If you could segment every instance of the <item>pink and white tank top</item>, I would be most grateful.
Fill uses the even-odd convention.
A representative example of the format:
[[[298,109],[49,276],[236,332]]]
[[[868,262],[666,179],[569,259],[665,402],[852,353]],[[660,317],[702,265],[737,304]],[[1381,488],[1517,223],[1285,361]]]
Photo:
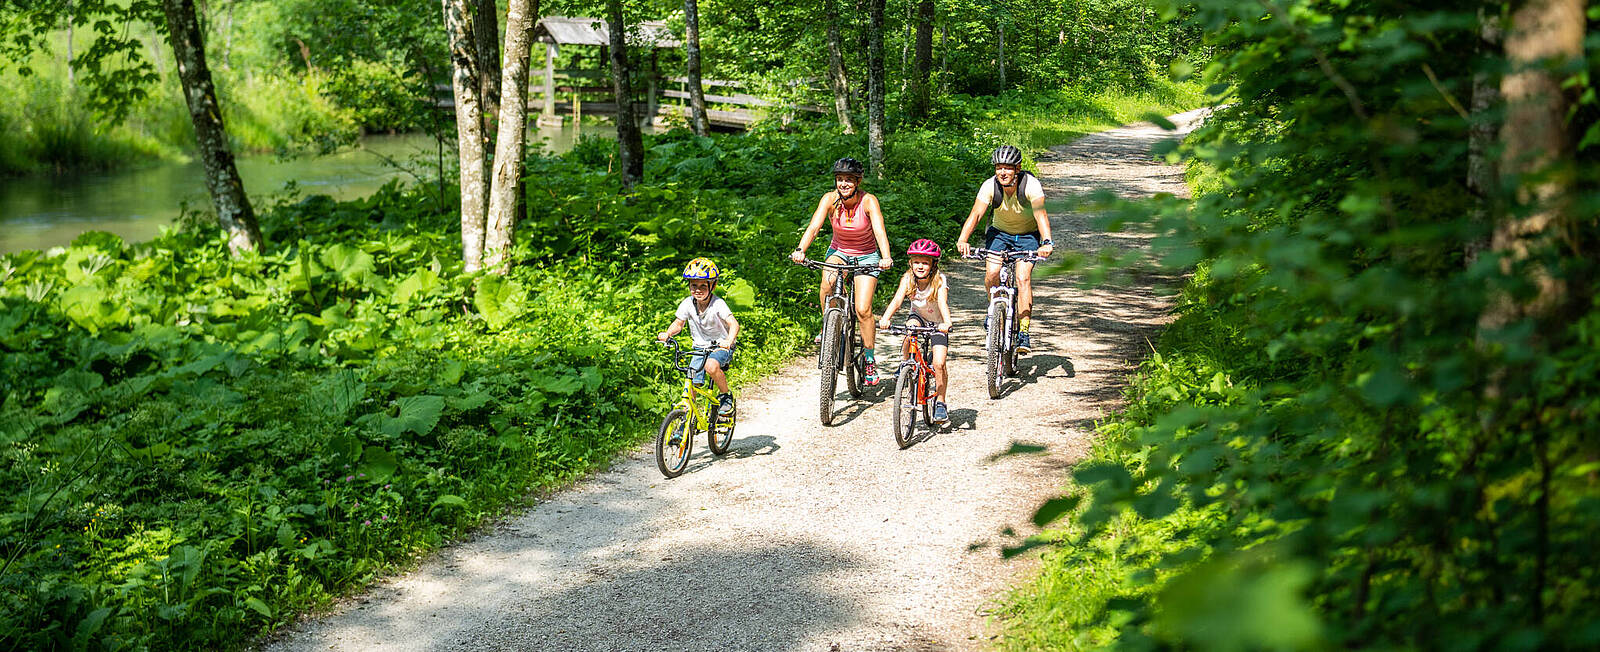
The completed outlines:
[[[918,289],[914,279],[911,287],[910,300],[910,307],[913,313],[924,320],[930,326],[944,321],[944,316],[941,311],[934,291],[945,282],[944,276],[941,272],[937,277],[931,280],[925,289]]]
[[[832,233],[831,248],[849,256],[864,256],[877,252],[877,246],[869,217],[864,210],[865,196],[855,204],[853,210],[845,207],[840,203],[836,203],[831,219]]]

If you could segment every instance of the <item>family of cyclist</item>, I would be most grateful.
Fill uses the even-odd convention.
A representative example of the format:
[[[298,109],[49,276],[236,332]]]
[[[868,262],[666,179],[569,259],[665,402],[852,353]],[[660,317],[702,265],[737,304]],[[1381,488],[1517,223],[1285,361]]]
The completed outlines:
[[[933,419],[941,424],[948,422],[946,395],[948,336],[952,323],[946,278],[939,270],[940,246],[930,239],[917,239],[906,251],[910,264],[880,320],[873,320],[872,302],[880,273],[893,265],[879,198],[860,189],[865,167],[853,158],[842,158],[833,164],[834,189],[821,197],[811,219],[790,259],[801,264],[825,222],[831,227],[831,237],[824,260],[835,265],[866,265],[869,269],[854,275],[855,311],[861,333],[867,386],[878,383],[874,354],[876,328],[887,328],[894,313],[909,299],[911,314],[908,321],[940,330],[930,341],[937,388]],[[1018,148],[1008,145],[995,149],[991,158],[995,174],[982,183],[957,240],[957,248],[964,257],[972,250],[967,242],[984,213],[993,211],[984,237],[985,248],[993,252],[1033,251],[1043,258],[1052,252],[1051,232],[1040,180],[1021,169],[1022,155]],[[690,361],[698,383],[705,374],[718,386],[721,413],[730,415],[734,409],[725,378],[739,326],[724,302],[713,294],[719,273],[712,261],[698,257],[685,268],[683,278],[690,283],[691,293],[678,307],[675,321],[657,337],[664,340],[676,335],[687,323],[698,352]],[[1019,331],[1017,352],[1027,354],[1032,349],[1028,330],[1031,313],[1031,262],[1017,261]],[[819,308],[826,309],[825,303],[839,270],[823,268],[819,291]],[[985,279],[986,289],[997,285],[1002,262],[998,257],[988,257]]]

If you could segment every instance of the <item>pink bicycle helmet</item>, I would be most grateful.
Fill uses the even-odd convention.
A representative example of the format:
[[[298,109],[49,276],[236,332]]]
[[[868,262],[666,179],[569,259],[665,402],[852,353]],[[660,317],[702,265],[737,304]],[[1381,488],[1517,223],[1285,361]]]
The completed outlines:
[[[930,239],[918,239],[911,244],[906,251],[907,255],[920,255],[938,258],[941,254],[941,249],[939,245]]]

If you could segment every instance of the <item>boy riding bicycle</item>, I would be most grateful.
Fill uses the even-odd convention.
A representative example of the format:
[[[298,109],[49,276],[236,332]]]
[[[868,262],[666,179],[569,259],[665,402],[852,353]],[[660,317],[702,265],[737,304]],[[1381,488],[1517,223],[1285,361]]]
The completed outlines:
[[[944,275],[939,272],[938,265],[941,249],[934,241],[920,238],[911,244],[907,251],[910,269],[902,276],[896,293],[885,308],[878,324],[879,328],[889,328],[891,318],[905,299],[910,298],[911,315],[908,324],[936,327],[940,332],[929,337],[936,388],[932,420],[941,425],[949,421],[945,402],[947,381],[946,364],[948,345],[948,333],[952,325],[948,303],[948,288]],[[909,342],[902,345],[902,356],[909,350]]]
[[[996,174],[983,182],[957,240],[957,249],[965,257],[970,251],[968,240],[983,214],[992,210],[991,222],[985,233],[985,248],[994,251],[1036,251],[1039,257],[1048,257],[1053,250],[1049,220],[1045,207],[1045,198],[1040,181],[1031,174],[1021,170],[1021,152],[1015,146],[1005,145],[994,150],[991,159]],[[1016,264],[1018,328],[1017,353],[1028,354],[1031,350],[1029,331],[1032,303],[1031,280],[1032,262],[1020,261]],[[985,279],[986,290],[992,290],[998,283],[1002,261],[994,256],[987,259]]]
[[[740,327],[724,300],[713,295],[719,273],[717,266],[708,258],[695,258],[683,270],[683,278],[688,282],[691,292],[677,307],[675,321],[664,331],[657,335],[658,340],[665,341],[677,335],[687,323],[696,352],[691,355],[690,364],[694,373],[693,382],[700,385],[708,375],[719,391],[719,415],[730,416],[734,411],[734,404],[726,379],[725,371],[731,364],[734,348]]]

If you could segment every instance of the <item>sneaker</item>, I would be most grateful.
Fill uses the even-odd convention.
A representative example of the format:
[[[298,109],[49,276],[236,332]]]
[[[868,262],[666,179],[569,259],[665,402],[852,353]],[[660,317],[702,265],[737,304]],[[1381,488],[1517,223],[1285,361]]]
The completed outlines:
[[[946,404],[941,401],[935,401],[933,411],[932,421],[942,425],[949,422],[948,412]]]
[[[732,395],[727,393],[719,395],[719,406],[718,415],[725,417],[732,416],[735,410],[735,406]]]
[[[876,373],[876,367],[875,362],[866,362],[864,371],[863,384],[867,386],[873,386],[878,384],[878,379]]]
[[[1018,336],[1016,351],[1020,354],[1027,354],[1031,352],[1031,338],[1027,332],[1020,332]]]
[[[813,344],[820,345],[822,340],[822,334],[819,330],[819,333],[815,336],[813,340]]]

